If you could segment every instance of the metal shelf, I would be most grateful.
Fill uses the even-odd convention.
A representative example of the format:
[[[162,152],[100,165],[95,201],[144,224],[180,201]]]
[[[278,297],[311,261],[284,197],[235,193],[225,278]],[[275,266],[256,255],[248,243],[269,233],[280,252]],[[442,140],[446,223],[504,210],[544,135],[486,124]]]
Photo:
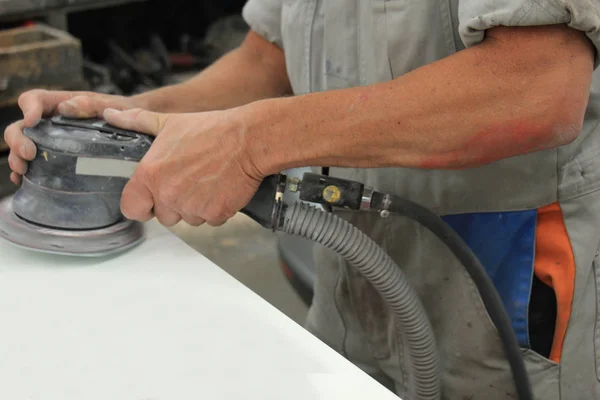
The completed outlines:
[[[18,19],[24,19],[36,17],[47,17],[49,24],[59,29],[65,29],[66,17],[68,13],[93,9],[103,8],[137,2],[147,1],[145,0],[47,0],[43,1],[35,0],[0,0],[0,20],[8,21]]]

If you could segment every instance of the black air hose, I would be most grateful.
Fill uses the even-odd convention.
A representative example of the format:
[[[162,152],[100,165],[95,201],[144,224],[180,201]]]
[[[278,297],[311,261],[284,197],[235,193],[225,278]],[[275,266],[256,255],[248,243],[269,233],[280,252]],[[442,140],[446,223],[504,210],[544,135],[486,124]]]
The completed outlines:
[[[362,273],[380,293],[392,310],[400,323],[404,337],[408,345],[410,362],[412,367],[409,388],[411,400],[437,400],[441,398],[441,392],[437,349],[432,327],[420,299],[400,269],[390,257],[368,236],[348,222],[333,214],[321,210],[307,204],[298,202],[289,207],[284,214],[283,226],[279,229],[286,233],[306,238],[319,243],[336,252]]]
[[[476,285],[487,311],[497,330],[504,347],[505,354],[511,368],[518,398],[524,400],[533,400],[533,395],[519,345],[513,330],[511,322],[507,314],[501,299],[494,285],[477,257],[459,235],[435,213],[420,205],[397,196],[374,192],[372,196],[371,207],[378,210],[386,210],[392,213],[409,218],[423,225],[438,237],[452,252],[462,264]]]

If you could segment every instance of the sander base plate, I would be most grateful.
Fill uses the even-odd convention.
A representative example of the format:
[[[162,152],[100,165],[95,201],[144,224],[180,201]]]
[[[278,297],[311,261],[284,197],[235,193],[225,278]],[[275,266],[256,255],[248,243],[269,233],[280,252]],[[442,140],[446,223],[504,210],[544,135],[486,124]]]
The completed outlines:
[[[85,257],[102,257],[125,251],[141,243],[144,239],[144,230],[142,224],[135,221],[123,220],[111,226],[103,228],[90,230],[63,230],[40,226],[20,218],[13,210],[12,197],[0,198],[0,237],[14,245],[28,250],[54,254]]]

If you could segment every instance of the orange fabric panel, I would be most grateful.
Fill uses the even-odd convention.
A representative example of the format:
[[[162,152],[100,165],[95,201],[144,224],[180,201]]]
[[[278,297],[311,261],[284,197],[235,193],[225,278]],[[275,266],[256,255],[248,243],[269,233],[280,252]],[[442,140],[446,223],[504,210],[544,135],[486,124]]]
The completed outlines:
[[[557,301],[557,317],[555,331],[550,359],[556,362],[560,362],[564,339],[569,321],[574,292],[575,274],[575,263],[572,248],[564,222],[561,209],[559,203],[555,203],[538,209],[536,235],[534,271],[539,280],[554,289]]]

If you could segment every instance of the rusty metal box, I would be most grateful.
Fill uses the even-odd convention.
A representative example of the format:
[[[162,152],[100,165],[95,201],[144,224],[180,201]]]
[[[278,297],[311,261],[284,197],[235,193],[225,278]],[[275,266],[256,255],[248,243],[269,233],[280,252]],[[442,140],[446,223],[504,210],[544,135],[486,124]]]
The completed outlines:
[[[80,41],[67,33],[44,25],[37,25],[33,26],[0,31],[0,107],[16,104],[19,95],[25,91],[36,88],[69,90],[81,88],[84,83],[82,54]]]
[[[28,90],[37,88],[61,90],[75,90],[84,88],[81,45],[79,41],[67,33],[44,25],[4,30],[0,30],[0,108],[16,106],[19,95]],[[3,140],[3,129],[0,133],[0,152],[6,149],[6,145]]]

